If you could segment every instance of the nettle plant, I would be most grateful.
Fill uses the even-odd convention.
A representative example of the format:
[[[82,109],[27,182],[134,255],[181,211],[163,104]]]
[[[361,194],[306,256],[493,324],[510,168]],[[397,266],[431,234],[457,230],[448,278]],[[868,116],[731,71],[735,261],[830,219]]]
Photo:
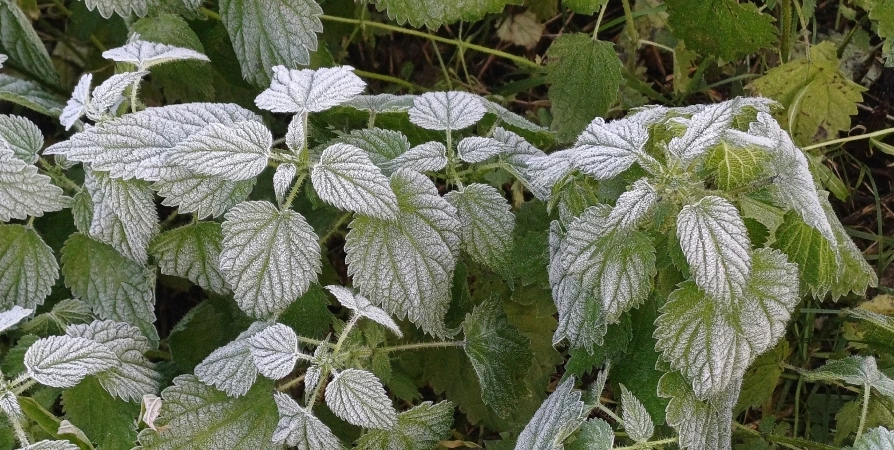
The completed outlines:
[[[184,59],[207,60],[201,53],[133,38],[126,46],[103,53],[125,70],[92,89],[90,75],[83,76],[59,119],[76,134],[45,149],[38,127],[21,117],[0,115],[0,220],[24,222],[0,225],[0,328],[7,330],[31,316],[50,294],[60,274],[54,253],[34,227],[34,218],[70,207],[75,228],[61,250],[61,275],[73,297],[19,325],[24,334],[15,347],[21,361],[1,384],[0,403],[23,449],[90,448],[98,439],[47,412],[61,391],[66,408],[79,395],[107,395],[142,404],[137,442],[102,443],[103,448],[267,448],[336,449],[346,446],[333,424],[355,424],[354,445],[367,449],[426,449],[449,437],[455,409],[452,401],[423,402],[399,412],[387,393],[393,355],[399,352],[444,347],[461,347],[476,375],[481,401],[499,417],[508,417],[518,403],[539,402],[556,362],[532,386],[532,341],[510,322],[497,288],[477,285],[477,297],[468,295],[475,278],[511,280],[521,270],[547,277],[559,319],[552,342],[585,354],[596,352],[619,326],[630,326],[630,310],[650,300],[660,303],[653,344],[662,356],[657,394],[669,399],[665,419],[678,435],[659,437],[651,413],[623,384],[620,415],[599,401],[610,373],[607,363],[586,397],[574,390],[575,376],[566,376],[516,437],[503,436],[515,449],[608,448],[615,442],[614,427],[592,414],[596,410],[612,418],[636,447],[676,443],[688,449],[729,448],[733,411],[746,367],[781,338],[802,294],[820,298],[864,291],[876,278],[813,183],[805,157],[769,114],[772,101],[742,97],[714,105],[680,108],[647,107],[612,123],[595,119],[571,148],[547,155],[519,134],[544,130],[484,98],[461,92],[435,92],[416,96],[362,95],[365,85],[347,66],[303,71],[274,66],[271,86],[255,99],[258,109],[292,116],[283,138],[275,139],[262,116],[235,104],[192,103],[145,108],[139,103],[139,82],[158,64]],[[155,312],[156,273],[188,279],[210,295],[236,301],[244,331],[225,345],[209,350],[188,374],[161,362]],[[288,318],[298,306],[326,297],[317,281],[324,266],[321,248],[347,223],[343,256],[353,287],[325,286],[347,313],[323,339],[299,335]],[[519,269],[513,256],[517,214],[526,202],[525,189],[558,213],[549,228],[549,266]],[[313,123],[314,114],[348,114],[366,111],[367,128],[337,131]],[[413,146],[405,133],[410,128],[435,139]],[[375,127],[384,116],[410,123],[390,129]],[[175,213],[160,223],[155,198]],[[219,312],[194,309],[183,321]],[[550,324],[551,310],[538,320]]]

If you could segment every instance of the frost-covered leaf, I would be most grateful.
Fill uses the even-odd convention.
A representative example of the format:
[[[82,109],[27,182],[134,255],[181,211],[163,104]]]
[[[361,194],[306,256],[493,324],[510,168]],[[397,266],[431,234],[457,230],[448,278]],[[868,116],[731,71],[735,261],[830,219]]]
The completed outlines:
[[[107,173],[88,170],[85,177],[85,185],[92,199],[93,214],[89,232],[91,237],[112,246],[123,255],[141,264],[145,264],[148,258],[147,250],[149,243],[158,230],[158,218],[154,201],[154,193],[147,182],[139,180],[123,180],[110,177]]]
[[[349,423],[367,428],[378,429],[392,429],[398,424],[398,415],[378,378],[370,372],[357,369],[347,369],[335,375],[326,388],[325,397],[326,403],[335,415]]]
[[[282,204],[288,193],[291,187],[297,172],[296,167],[290,163],[285,163],[278,166],[273,177],[273,185],[275,194],[278,202]]]
[[[388,328],[395,333],[398,337],[402,337],[402,333],[399,326],[393,320],[384,310],[375,306],[366,298],[345,287],[334,285],[330,285],[325,288],[330,291],[343,306],[348,308],[361,317],[367,318]]]
[[[3,66],[3,63],[7,61],[8,60],[8,56],[4,54],[0,54],[0,68],[4,67]]]
[[[455,208],[439,196],[433,183],[422,174],[404,169],[391,175],[391,187],[397,196],[400,212],[395,220],[387,221],[370,217],[356,217],[350,226],[351,230],[346,237],[345,249],[348,271],[361,295],[381,303],[386,311],[400,318],[407,316],[426,332],[439,336],[447,334],[443,321],[449,303],[451,280],[459,252],[461,223],[455,218]]]
[[[627,119],[616,120],[607,123],[601,118],[597,118],[592,121],[578,138],[573,149],[572,164],[583,173],[599,180],[613,178],[628,169],[634,163],[638,161],[643,162],[648,161],[650,157],[644,152],[644,147],[649,137],[647,128],[640,123]]]
[[[395,218],[398,212],[398,204],[397,199],[388,181],[379,168],[375,166],[363,150],[348,144],[335,144],[325,149],[318,164],[313,167],[311,174],[311,180],[317,193],[321,199],[341,209],[349,210],[378,219],[390,220]]]
[[[827,198],[829,193],[821,191],[821,203],[827,219],[832,227],[836,241],[837,253],[841,266],[837,282],[833,283],[830,292],[833,300],[837,300],[841,297],[852,293],[863,296],[868,288],[878,286],[878,277],[874,268],[870,266],[860,249],[856,246],[839,220]]]
[[[317,50],[317,40],[316,33],[324,31],[319,16],[324,13],[315,0],[286,0],[271,2],[264,0],[222,0],[219,6],[222,22],[227,30],[242,71],[243,78],[257,86],[266,86],[270,80],[270,71],[272,67],[280,65],[307,65],[310,61],[309,52]]]
[[[622,229],[632,229],[648,218],[658,201],[658,194],[653,186],[644,178],[634,182],[630,189],[621,194],[610,214],[608,220],[610,226]]]
[[[67,440],[42,440],[18,449],[21,450],[81,450],[78,446]]]
[[[22,308],[19,306],[14,306],[0,313],[0,332],[6,331],[6,330],[15,326],[25,318],[31,315],[33,311],[32,309]]]
[[[113,248],[76,232],[66,242],[62,250],[62,271],[66,286],[70,288],[73,294],[88,304],[99,318],[130,323],[137,326],[152,342],[157,341],[158,335],[153,324],[155,320],[155,273],[122,256]]]
[[[211,61],[206,55],[193,50],[155,42],[150,42],[138,39],[123,46],[103,52],[102,57],[118,62],[124,62],[134,64],[140,72],[153,66],[175,61],[192,60]],[[120,1],[129,1],[127,0],[116,0]],[[139,0],[129,0],[138,2]],[[96,94],[94,91],[94,99]]]
[[[667,423],[675,429],[679,435],[679,447],[689,450],[729,450],[732,431],[732,409],[739,394],[740,380],[706,401],[700,400],[695,394],[687,381],[677,373],[667,373],[659,380],[658,389],[659,396],[671,399],[665,411]]]
[[[52,249],[46,244],[38,233],[32,228],[16,224],[1,224],[0,229],[0,309],[9,309],[16,305],[31,309],[43,303],[59,276],[59,267]]]
[[[129,18],[133,14],[139,17],[147,15],[149,10],[150,0],[84,0],[89,10],[97,9],[103,18],[108,19],[115,13],[124,18]]]
[[[622,415],[624,428],[630,438],[639,443],[647,441],[651,438],[654,432],[654,424],[650,415],[641,402],[622,384],[620,386],[622,394],[621,399]]]
[[[111,176],[117,178],[138,178],[150,181],[166,180],[172,169],[167,160],[167,152],[192,135],[197,133],[210,124],[232,125],[244,121],[261,121],[255,113],[233,104],[189,103],[159,107],[154,107],[113,119],[74,135],[70,140],[52,146],[45,150],[45,154],[60,154],[72,161],[92,163],[92,170],[110,172]]]
[[[855,442],[853,447],[848,447],[848,450],[894,450],[894,432],[891,431],[883,427],[877,427],[868,431],[860,437],[860,439]]]
[[[370,129],[365,129],[355,130],[348,134],[339,137],[336,141],[355,146],[365,151],[373,163],[381,169],[386,175],[390,175],[392,171],[390,169],[392,160],[409,151],[411,147],[407,137],[398,131],[375,128]]]
[[[0,411],[6,415],[8,420],[21,420],[24,414],[18,402],[16,394],[12,391],[5,389],[0,394]]]
[[[357,441],[355,449],[360,450],[429,450],[437,445],[439,441],[449,438],[454,412],[454,404],[448,401],[443,401],[436,404],[429,402],[424,402],[398,415],[398,422],[396,428],[389,430],[372,430],[366,433]]]
[[[73,299],[64,299],[53,306],[52,310],[37,315],[22,327],[23,331],[30,334],[41,335],[59,334],[64,332],[69,325],[90,322],[93,318],[93,314],[89,306],[81,300]]]
[[[559,385],[540,407],[521,433],[514,450],[550,450],[561,449],[563,441],[581,426],[586,418],[584,403],[580,401],[581,393],[573,390],[575,381],[573,376]]]
[[[59,211],[68,205],[69,198],[64,196],[62,189],[52,184],[50,177],[39,173],[37,167],[27,163],[16,157],[12,148],[0,145],[0,222],[8,222],[12,219],[25,219],[29,216],[41,217],[46,212]]]
[[[492,407],[499,416],[506,417],[528,393],[524,381],[534,356],[528,347],[528,339],[510,324],[501,304],[494,298],[475,307],[472,313],[467,315],[462,325],[465,338],[464,350],[468,356],[479,379],[484,403]]]
[[[162,274],[183,277],[203,288],[222,295],[229,293],[229,289],[220,270],[220,259],[222,235],[220,224],[215,222],[199,222],[161,233],[155,238],[149,248],[149,252],[153,255]]]
[[[253,178],[260,174],[267,166],[268,153],[272,145],[273,139],[269,130],[261,123],[254,121],[243,121],[225,125],[217,123],[212,123],[184,140],[168,152],[168,162],[186,168],[194,173],[217,177],[232,181],[241,181]]]
[[[49,386],[67,388],[75,385],[86,376],[101,372],[112,367],[118,363],[118,359],[110,347],[88,339],[68,336],[51,336],[39,340],[29,347],[25,355],[24,363],[28,372],[37,382]]]
[[[380,113],[399,112],[407,112],[412,106],[416,95],[375,94],[377,95],[357,95],[343,104],[359,110],[364,110],[376,114]]]
[[[790,262],[783,253],[773,249],[764,248],[754,251],[751,277],[743,297],[735,300],[733,311],[740,316],[742,331],[750,344],[753,358],[774,346],[784,335],[791,314],[800,301],[797,265]]]
[[[465,186],[459,190],[449,192],[444,198],[456,208],[458,218],[462,225],[462,248],[476,260],[493,268],[504,268],[508,264],[509,254],[512,248],[512,239],[515,226],[515,217],[510,210],[510,206],[501,193],[491,186],[483,184],[476,183]]]
[[[410,122],[423,128],[433,130],[459,130],[470,126],[481,120],[486,112],[483,102],[478,96],[463,92],[450,91],[446,92],[434,92],[426,93],[415,98],[413,106],[409,111]]]
[[[299,405],[287,394],[282,392],[275,392],[274,397],[279,413],[279,420],[272,437],[274,443],[287,445],[302,450],[314,450],[318,449],[339,450],[343,448],[342,444],[329,428],[309,411]]]
[[[824,365],[814,370],[803,372],[802,376],[809,381],[824,380],[842,381],[848,384],[874,388],[884,395],[894,398],[894,381],[878,369],[876,359],[871,356],[851,356],[843,359],[829,361]]]
[[[0,53],[5,53],[17,66],[31,77],[38,79],[45,85],[54,86],[59,86],[59,77],[47,51],[46,47],[32,25],[32,21],[20,7],[18,2],[7,0],[0,2],[0,42]]]
[[[82,117],[86,114],[90,99],[90,92],[93,74],[87,73],[82,75],[74,89],[71,97],[67,102],[59,117],[61,124],[68,130]]]
[[[146,394],[156,394],[160,387],[162,376],[155,368],[155,364],[150,362],[143,354],[152,348],[148,341],[138,328],[125,323],[110,321],[95,321],[89,324],[71,326],[65,331],[67,335],[76,338],[82,338],[103,344],[113,351],[117,358],[116,363],[108,369],[96,374],[97,378],[104,389],[112,395],[131,402],[139,401]]]
[[[290,327],[282,324],[273,324],[249,338],[249,345],[252,357],[260,373],[269,378],[276,380],[284,378],[291,372],[300,355],[310,360],[310,356],[301,355],[298,350],[298,337]]]
[[[714,196],[706,196],[695,203],[683,207],[677,218],[677,234],[682,249],[697,284],[710,296],[726,304],[735,296],[741,295],[751,273],[751,245],[744,223],[735,206],[722,198]]]
[[[162,392],[163,404],[161,413],[155,422],[157,430],[145,429],[138,435],[142,450],[213,449],[228,449],[235,448],[259,450],[278,450],[282,445],[272,443],[272,436],[279,417],[276,406],[270,393],[274,387],[268,382],[260,382],[244,396],[233,398],[224,393],[202,383],[193,375],[180,375],[173,380],[173,384]]]
[[[503,123],[510,126],[533,132],[545,131],[547,129],[531,122],[525,118],[515,113],[492,101],[483,98],[484,105],[488,113],[493,114]]]
[[[21,105],[45,115],[52,116],[58,116],[62,111],[64,107],[59,98],[54,95],[47,92],[37,83],[17,78],[4,74],[0,74],[0,100],[6,100]]]
[[[267,323],[255,322],[235,339],[226,345],[215,350],[194,368],[195,376],[202,382],[218,389],[233,397],[238,397],[246,394],[255,382],[258,371],[253,358],[249,342],[250,338],[267,327]]]
[[[365,89],[366,83],[353,73],[353,66],[343,66],[313,70],[308,69],[298,70],[290,69],[280,65],[273,67],[274,76],[269,88],[262,92],[254,101],[259,108],[274,112],[285,113],[296,113],[321,112],[343,103],[358,95]]]
[[[32,122],[24,117],[12,115],[0,115],[0,148],[5,146],[12,150],[15,157],[23,161],[28,164],[34,164],[38,158],[37,154],[43,146],[44,141],[43,136],[39,128]]]
[[[471,163],[478,163],[511,151],[509,146],[493,138],[474,136],[463,138],[457,145],[457,152],[459,157],[464,161]]]
[[[87,117],[95,121],[102,120],[113,114],[112,108],[116,106],[123,98],[123,94],[126,89],[138,84],[149,72],[145,71],[127,72],[113,75],[106,80],[94,89],[88,102],[86,110]],[[76,95],[80,85],[75,90]]]
[[[476,21],[482,18],[487,13],[494,13],[501,12],[507,4],[521,4],[522,0],[460,0],[447,2],[442,0],[376,0],[376,5],[379,10],[387,10],[388,16],[399,23],[409,22],[413,27],[420,27],[424,25],[432,29],[436,29],[442,25],[452,23],[459,20]]]
[[[404,168],[420,172],[435,171],[443,169],[447,164],[447,150],[444,144],[432,141],[421,144],[396,157],[388,163],[387,170],[391,172]]]
[[[292,210],[280,211],[273,204],[263,201],[251,201],[241,203],[229,211],[225,216],[221,257],[221,270],[234,290],[235,298],[241,309],[253,317],[266,318],[284,311],[291,303],[304,293],[320,271],[321,265],[320,249],[317,236],[301,215]]]
[[[294,154],[299,155],[307,145],[307,131],[305,121],[307,117],[307,113],[296,114],[289,123],[285,137],[285,142],[287,146]]]
[[[730,126],[736,109],[733,101],[706,106],[704,110],[696,113],[688,120],[686,129],[682,136],[678,136],[671,139],[667,147],[668,152],[679,159],[688,166],[704,155],[719,142],[723,135],[722,131]]]
[[[246,200],[254,187],[256,179],[252,179],[241,181],[232,181],[219,177],[197,174],[186,169],[178,168],[166,174],[164,180],[156,182],[151,186],[165,199],[161,203],[166,206],[178,207],[178,212],[182,214],[195,213],[199,219],[209,217],[218,217],[237,204]]]

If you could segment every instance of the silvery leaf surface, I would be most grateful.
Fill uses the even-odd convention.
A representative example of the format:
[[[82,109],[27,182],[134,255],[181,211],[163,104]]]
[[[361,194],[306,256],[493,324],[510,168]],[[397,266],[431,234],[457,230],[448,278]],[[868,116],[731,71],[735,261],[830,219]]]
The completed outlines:
[[[163,180],[153,183],[152,187],[163,198],[162,205],[176,207],[179,213],[184,214],[195,213],[198,219],[220,216],[234,206],[246,200],[251,192],[256,182],[254,178],[242,181],[230,181],[221,177],[198,174],[184,168],[172,168]]]
[[[554,450],[563,448],[562,442],[578,429],[585,419],[584,404],[580,399],[581,393],[573,390],[574,386],[574,377],[569,377],[546,399],[529,422],[522,431],[518,438],[515,450]]]
[[[385,220],[393,220],[398,212],[398,200],[389,183],[388,179],[370,159],[364,151],[351,145],[337,143],[324,150],[319,163],[311,170],[311,180],[317,193],[321,199],[339,208],[359,213],[363,215]]]
[[[14,306],[7,310],[0,312],[0,332],[2,332],[13,327],[27,317],[29,317],[33,311],[32,309],[23,308],[19,306]]]
[[[13,149],[5,146],[0,146],[0,222],[8,222],[12,219],[26,219],[30,216],[40,217],[46,212],[58,211],[69,205],[70,199],[63,195],[62,189],[52,184],[50,177],[39,173],[37,167],[27,163],[16,157]]]
[[[325,397],[326,403],[335,415],[349,423],[367,428],[378,429],[391,429],[397,425],[398,415],[378,378],[370,372],[357,369],[347,369],[336,374],[326,388]]]
[[[184,140],[168,152],[168,162],[185,168],[194,173],[222,178],[231,181],[242,181],[256,177],[266,168],[268,155],[273,141],[272,133],[263,124],[252,120],[226,124],[212,123]]]
[[[216,222],[197,222],[159,234],[152,242],[148,251],[154,256],[161,272],[167,275],[183,277],[203,288],[221,295],[227,295],[230,291],[220,270],[220,255],[222,247],[222,236],[221,225]]]
[[[389,329],[399,337],[403,337],[400,328],[388,314],[387,312],[375,306],[366,298],[345,287],[334,285],[330,285],[325,288],[330,291],[343,306],[352,310],[355,314],[369,319]]]
[[[447,150],[444,144],[432,141],[424,143],[414,147],[390,161],[387,167],[389,172],[404,168],[420,172],[438,171],[444,168],[448,164],[447,154]]]
[[[497,189],[489,185],[474,183],[448,193],[444,198],[456,208],[458,218],[462,225],[462,248],[477,261],[496,269],[504,268],[508,262],[510,252],[512,248],[512,238],[515,227],[515,217],[507,200]]]
[[[279,413],[279,421],[273,435],[273,442],[290,446],[302,450],[315,450],[320,449],[339,450],[344,448],[342,444],[329,428],[309,411],[301,406],[285,393],[275,392],[274,397]]]
[[[125,62],[133,64],[141,71],[145,70],[156,65],[175,61],[190,60],[211,61],[206,55],[193,50],[155,42],[151,42],[137,39],[123,46],[105,51],[102,55],[104,58],[118,62]]]
[[[415,98],[413,106],[409,110],[410,121],[416,125],[429,130],[459,130],[470,126],[481,120],[486,112],[483,102],[478,96],[463,92],[450,91],[446,92],[432,92],[423,94]]]
[[[38,305],[43,304],[44,300],[50,295],[52,288],[59,276],[59,267],[53,251],[33,228],[17,224],[0,224],[0,308],[22,312],[21,307],[27,308],[28,313]],[[7,323],[7,328],[15,323]]]
[[[98,373],[108,369],[117,364],[118,360],[112,349],[105,345],[88,339],[68,336],[51,336],[47,338],[40,339],[30,346],[25,355],[24,364],[31,377],[40,383],[48,386],[65,388],[74,386],[86,376]]]
[[[108,173],[88,170],[85,175],[85,186],[91,197],[93,214],[89,231],[91,237],[112,246],[123,255],[141,264],[146,264],[148,257],[147,249],[150,241],[158,233],[159,221],[154,201],[154,193],[147,182],[135,179],[125,180],[110,177]]]
[[[89,119],[96,121],[103,120],[111,115],[113,107],[117,105],[122,100],[125,89],[139,83],[139,81],[150,72],[144,71],[138,72],[127,72],[113,75],[106,80],[94,89],[86,109],[86,114]]]
[[[14,156],[27,164],[33,164],[37,162],[38,156],[38,152],[42,149],[44,142],[43,136],[39,128],[32,122],[25,117],[13,115],[0,115],[0,148],[5,146],[13,151]]]
[[[274,66],[273,71],[274,75],[270,87],[264,91],[256,98],[255,103],[259,108],[280,113],[296,113],[321,112],[346,102],[362,92],[367,84],[353,73],[353,66],[342,66],[331,68],[323,68],[316,70],[305,69],[301,70],[288,69],[283,66]]]
[[[271,379],[278,380],[286,377],[292,370],[299,357],[311,359],[310,355],[302,355],[298,349],[298,337],[290,327],[278,323],[268,327],[249,338],[249,345],[254,362],[261,374]]]
[[[273,185],[276,198],[279,203],[282,204],[288,193],[296,176],[297,170],[293,164],[289,163],[279,164],[273,176]]]
[[[253,336],[266,328],[269,324],[262,322],[255,322],[245,331],[239,334],[236,339],[214,351],[195,367],[194,372],[198,380],[205,384],[219,389],[232,397],[239,397],[245,395],[255,382],[258,372],[251,351],[249,340]]]
[[[86,114],[90,99],[90,90],[93,75],[90,73],[82,75],[72,94],[71,98],[67,101],[66,105],[62,111],[60,117],[60,123],[68,130],[82,117]]]

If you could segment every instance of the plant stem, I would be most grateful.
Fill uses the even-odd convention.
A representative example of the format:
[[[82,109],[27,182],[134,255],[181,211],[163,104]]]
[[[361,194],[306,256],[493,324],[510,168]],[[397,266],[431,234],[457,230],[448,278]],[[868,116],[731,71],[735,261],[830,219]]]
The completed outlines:
[[[302,342],[308,344],[319,346],[326,344],[324,341],[321,341],[313,339],[303,337],[299,336],[297,341]]]
[[[860,419],[855,439],[859,440],[863,432],[865,426],[868,410],[870,395],[871,388],[870,384],[866,383],[863,388],[863,399]]]
[[[299,191],[302,184],[307,175],[306,173],[302,173],[296,181],[290,191],[286,199],[281,206],[280,210],[286,210],[290,208],[291,204]]]
[[[613,450],[627,450],[642,449],[646,449],[654,447],[661,446],[678,442],[677,436],[672,438],[666,438],[661,440],[655,441],[649,441],[635,444],[631,446],[617,447]]]
[[[594,406],[601,411],[620,424],[624,423],[623,419],[600,402],[599,402]]]
[[[452,141],[452,130],[448,129],[446,131],[447,163],[447,169],[448,178],[452,178],[456,185],[461,189],[463,188],[463,184],[456,170],[455,152]]]
[[[597,35],[600,30],[600,25],[602,21],[605,11],[606,11],[608,2],[606,0],[602,5],[594,27],[594,30],[592,36],[593,41],[597,41]]]
[[[52,179],[58,183],[76,192],[81,190],[81,186],[80,186],[66,176],[59,167],[50,163],[41,156],[38,161]]]
[[[303,374],[299,376],[280,386],[276,387],[277,391],[282,392],[288,391],[290,389],[300,383],[305,379],[306,375],[307,374]]]
[[[398,85],[413,91],[420,91],[425,92],[429,90],[423,87],[399,78],[387,75],[355,69],[354,73],[362,77],[380,80]]]
[[[788,62],[790,53],[791,41],[792,7],[791,2],[795,0],[782,0],[780,3],[780,35],[781,33],[780,48],[781,62],[784,63]]]
[[[346,338],[361,316],[358,314],[353,314],[351,318],[343,329],[333,349],[331,357],[334,361],[337,357]],[[316,400],[325,381],[328,377],[330,372],[328,365],[324,365],[324,369],[321,373],[320,380],[317,384],[312,395],[309,400],[306,409],[311,411]]]
[[[391,352],[414,350],[421,349],[436,348],[465,347],[465,341],[447,341],[445,342],[429,342],[409,344],[391,346],[375,349],[374,352],[390,353]]]
[[[325,236],[319,239],[318,243],[321,245],[325,244],[331,237],[335,235],[343,224],[353,217],[353,213],[345,213],[332,225],[330,229]]]
[[[15,435],[21,446],[21,448],[25,448],[29,447],[30,443],[28,438],[21,424],[19,417],[13,416],[9,416],[8,420],[12,427]]]
[[[869,133],[841,138],[831,140],[803,147],[801,149],[806,151],[838,144],[883,136],[889,134],[894,133],[894,127],[888,128]]]

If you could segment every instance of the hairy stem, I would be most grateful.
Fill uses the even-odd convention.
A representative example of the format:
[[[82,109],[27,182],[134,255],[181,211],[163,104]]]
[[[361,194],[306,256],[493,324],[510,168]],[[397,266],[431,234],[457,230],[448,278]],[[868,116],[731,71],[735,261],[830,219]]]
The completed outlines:
[[[340,230],[341,226],[353,217],[353,213],[345,213],[332,225],[326,235],[319,239],[318,243],[321,245],[325,244],[330,239]]]
[[[667,438],[655,441],[649,441],[635,444],[631,446],[617,447],[613,450],[623,450],[646,449],[676,443],[678,440],[677,436],[672,438]]]
[[[353,314],[351,318],[343,329],[332,351],[332,360],[336,359],[346,338],[361,317],[359,314]],[[316,386],[312,395],[308,401],[306,407],[307,411],[311,411],[319,395],[325,380],[329,377],[330,370],[328,366],[324,366],[320,376],[320,381]]]
[[[894,133],[894,127],[888,128],[869,133],[854,136],[850,136],[843,138],[839,138],[803,147],[801,149],[806,151],[838,144],[883,136],[889,134]]]
[[[445,341],[443,342],[428,342],[409,344],[398,345],[379,348],[374,350],[374,352],[388,353],[393,352],[413,350],[421,349],[438,348],[463,347],[465,346],[465,341]]]
[[[863,397],[861,413],[858,427],[856,433],[856,440],[859,440],[862,435],[865,426],[868,410],[870,395],[871,388],[870,384],[866,383],[863,388]]]
[[[277,391],[283,392],[287,391],[304,381],[306,374],[303,374],[299,376],[282,385],[276,387]]]
[[[285,210],[289,209],[296,196],[300,189],[307,175],[306,173],[302,173],[296,181],[292,187],[286,199],[281,206],[281,210]]]
[[[788,62],[790,54],[791,40],[791,29],[793,17],[792,14],[792,0],[782,0],[780,3],[780,33],[781,37],[780,42],[780,48],[781,62],[784,63]]]

